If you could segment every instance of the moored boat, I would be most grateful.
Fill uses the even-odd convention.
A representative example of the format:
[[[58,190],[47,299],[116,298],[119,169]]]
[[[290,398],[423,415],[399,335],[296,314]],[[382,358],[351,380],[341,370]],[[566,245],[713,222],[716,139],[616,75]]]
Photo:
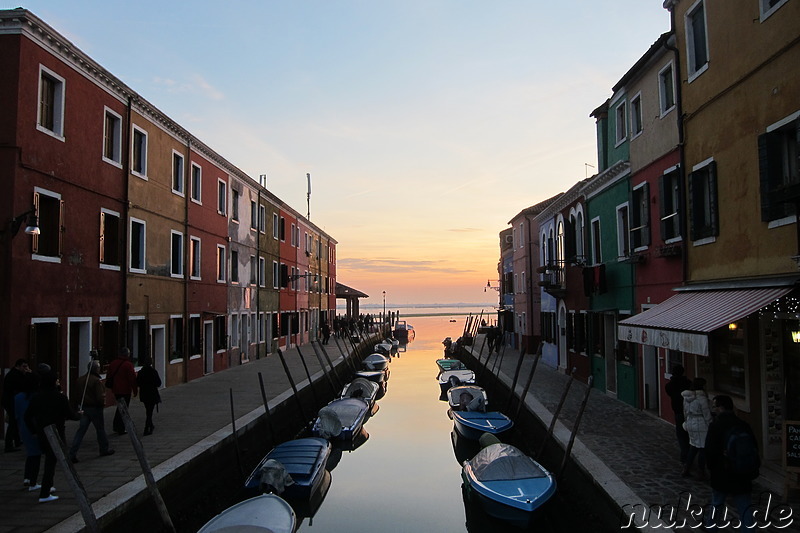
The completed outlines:
[[[453,411],[474,411],[485,412],[488,405],[488,398],[484,389],[476,385],[464,385],[460,386],[452,387],[447,391],[448,402],[450,407]]]
[[[320,410],[312,428],[312,432],[315,436],[327,439],[351,440],[353,436],[359,433],[369,412],[370,408],[367,402],[360,398],[340,398],[332,401]]]
[[[362,365],[365,369],[370,371],[377,370],[381,370],[385,369],[388,365],[390,361],[390,356],[377,353],[373,353],[362,360]]]
[[[280,495],[288,499],[308,500],[319,487],[331,450],[331,443],[323,438],[314,437],[297,439],[285,442],[278,445],[266,455],[246,480],[245,486],[248,491],[272,491],[267,481],[269,477],[267,472],[269,461],[274,460],[280,463],[291,478],[293,482],[285,486]]]
[[[457,359],[449,358],[443,358],[441,359],[437,359],[436,363],[441,372],[452,370],[464,370],[468,369],[465,364],[461,361]]]
[[[389,374],[390,372],[388,367],[381,370],[360,370],[355,373],[355,377],[360,377],[376,383],[381,384],[388,380]]]
[[[462,478],[470,496],[475,496],[488,515],[511,523],[518,527],[527,528],[535,518],[538,510],[552,497],[556,490],[556,483],[552,474],[540,464],[510,444],[496,443],[483,448],[473,458],[463,462],[462,471]]]
[[[296,516],[294,510],[285,500],[273,494],[262,494],[231,506],[210,520],[197,533],[208,533],[212,532],[227,533],[241,532],[282,533],[293,533],[296,526]]]
[[[397,339],[402,343],[406,343],[414,339],[415,333],[413,326],[409,325],[405,320],[398,320],[395,324],[393,331],[393,336]]]
[[[475,374],[472,370],[466,369],[453,370],[441,371],[438,375],[438,380],[441,388],[444,391],[452,387],[469,384],[475,384]]]
[[[513,427],[513,421],[504,414],[496,411],[483,412],[479,411],[459,411],[451,410],[451,415],[457,431],[465,438],[474,440],[478,440],[483,433],[488,433],[497,435],[506,431]]]
[[[339,398],[359,398],[365,400],[371,408],[375,402],[379,391],[381,387],[378,383],[374,382],[362,377],[356,377],[344,387],[340,394]]]

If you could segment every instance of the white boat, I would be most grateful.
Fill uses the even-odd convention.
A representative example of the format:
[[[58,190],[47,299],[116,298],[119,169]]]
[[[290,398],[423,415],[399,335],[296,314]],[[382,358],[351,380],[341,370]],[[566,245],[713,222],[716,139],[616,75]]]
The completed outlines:
[[[383,355],[379,353],[373,353],[362,360],[362,365],[367,371],[383,370],[387,367],[390,361],[390,357],[387,355]]]
[[[359,398],[365,400],[369,404],[370,408],[374,405],[381,386],[377,383],[361,377],[356,377],[344,387],[340,394],[339,398]]]
[[[455,386],[471,384],[475,384],[475,374],[472,370],[466,369],[460,369],[456,370],[450,370],[439,372],[438,379],[441,389],[446,390]]]
[[[296,515],[291,506],[284,500],[278,496],[271,494],[262,494],[233,505],[210,520],[197,533],[293,533],[296,526]]]
[[[485,412],[488,405],[488,398],[484,389],[476,385],[464,385],[449,388],[447,392],[448,401],[450,408],[454,411],[476,411]]]

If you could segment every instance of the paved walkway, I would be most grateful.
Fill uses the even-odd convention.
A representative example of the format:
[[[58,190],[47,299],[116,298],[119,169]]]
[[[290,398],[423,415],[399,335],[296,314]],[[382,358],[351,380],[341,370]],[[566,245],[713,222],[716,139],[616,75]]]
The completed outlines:
[[[590,392],[585,412],[582,416],[572,456],[623,509],[625,505],[668,506],[678,505],[691,494],[693,503],[704,503],[710,500],[710,489],[704,480],[681,477],[681,467],[674,426],[651,414],[634,408],[595,389]],[[526,400],[526,406],[548,426],[561,399],[569,378],[566,374],[543,364],[538,364]],[[480,363],[495,374],[510,388],[519,360],[519,351],[508,347],[489,357],[483,341],[483,335],[479,335],[470,349],[476,358],[480,354]],[[572,385],[560,414],[554,435],[565,448],[586,391],[586,385],[576,381]],[[783,497],[783,479],[781,473],[766,467],[761,468],[762,475],[755,483],[755,495],[769,492],[774,495],[773,506]],[[516,388],[517,394],[521,395],[536,357],[530,353],[524,357]],[[793,525],[782,530],[773,526],[759,531],[800,531],[800,506],[793,502]],[[685,528],[673,527],[673,531],[697,531],[690,527],[695,521],[689,519]],[[657,531],[665,531],[665,522],[658,525]],[[656,520],[651,516],[650,525],[656,525]],[[683,512],[678,516],[685,517],[689,513]]]
[[[231,434],[230,389],[233,393],[237,430],[264,412],[258,373],[262,374],[267,398],[271,409],[293,395],[290,383],[279,356],[273,353],[265,358],[205,376],[187,383],[166,388],[161,391],[162,403],[154,418],[155,430],[152,436],[141,437],[144,421],[144,407],[138,399],[132,399],[130,411],[156,479],[185,463],[188,458],[203,451]],[[54,485],[60,498],[57,502],[38,504],[38,492],[28,492],[22,485],[24,461],[24,451],[0,454],[0,533],[64,532],[79,531],[84,523],[61,468],[57,467]],[[128,435],[118,436],[111,431],[114,408],[106,408],[105,423],[111,445],[117,452],[111,456],[99,457],[94,428],[89,428],[78,454],[80,461],[75,466],[99,520],[144,487],[142,472]],[[296,387],[303,388],[309,384],[297,347],[283,353]],[[299,349],[314,381],[321,378],[323,371],[311,345],[303,345]],[[325,349],[334,365],[343,363],[342,352],[348,349],[349,341],[339,339],[338,345],[332,337]],[[69,443],[77,427],[77,422],[67,422],[67,438]],[[166,428],[181,428],[177,432]]]

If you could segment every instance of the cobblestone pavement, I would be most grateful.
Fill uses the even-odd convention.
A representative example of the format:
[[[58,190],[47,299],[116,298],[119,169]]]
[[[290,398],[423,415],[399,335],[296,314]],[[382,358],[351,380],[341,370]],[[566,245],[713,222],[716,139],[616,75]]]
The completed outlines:
[[[691,495],[693,503],[707,503],[711,497],[708,483],[696,477],[683,478],[674,426],[652,414],[632,407],[594,388],[590,394],[577,434],[577,440],[593,454],[625,485],[648,506],[679,506]],[[529,410],[530,402],[539,403],[546,411],[542,422],[549,424],[570,378],[567,374],[541,363],[537,366],[527,397]],[[510,387],[519,361],[519,352],[509,347],[489,356],[483,342],[483,335],[479,335],[470,349],[476,358],[480,353],[479,363],[491,371]],[[754,501],[762,495],[773,494],[773,507],[782,499],[783,480],[780,472],[763,467],[761,476],[754,484]],[[574,381],[558,418],[568,430],[572,429],[586,391],[586,384]],[[536,357],[528,353],[523,360],[516,388],[517,394],[521,395]],[[793,520],[789,527],[779,529],[776,522],[760,531],[800,531],[800,506],[794,501],[791,506]],[[674,531],[697,531],[697,522],[683,512],[677,516],[687,519],[686,528],[674,527]],[[618,501],[620,505],[631,505],[636,502]]]

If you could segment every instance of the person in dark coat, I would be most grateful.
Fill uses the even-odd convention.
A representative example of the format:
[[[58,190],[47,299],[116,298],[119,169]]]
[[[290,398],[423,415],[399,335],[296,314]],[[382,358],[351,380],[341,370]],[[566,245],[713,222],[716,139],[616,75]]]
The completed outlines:
[[[15,396],[23,390],[23,384],[26,373],[30,372],[26,359],[18,359],[15,364],[6,375],[3,381],[2,406],[6,413],[7,425],[5,436],[5,453],[17,451],[21,445],[21,441],[14,406]]]
[[[54,425],[56,432],[64,443],[65,439],[65,420],[79,420],[70,407],[67,397],[59,390],[57,376],[47,364],[40,364],[37,368],[40,381],[39,392],[33,395],[24,416],[25,422],[29,429],[37,435],[39,445],[45,457],[44,471],[38,501],[42,503],[58,500],[58,496],[51,493],[57,460],[54,452],[47,438],[45,431],[46,426]]]
[[[684,408],[683,391],[691,389],[692,383],[685,375],[685,368],[681,365],[675,365],[670,378],[665,387],[666,393],[670,398],[675,420],[676,435],[679,446],[680,454],[680,460],[685,470],[688,461],[690,449],[689,435],[683,426],[685,421]]]
[[[22,392],[18,393],[15,398],[15,413],[18,424],[19,433],[24,446],[26,457],[24,472],[23,486],[32,492],[40,489],[42,487],[37,482],[40,470],[41,462],[41,450],[36,435],[31,432],[26,423],[24,417],[27,409],[34,394],[38,391],[39,385],[39,380],[36,374],[28,371],[24,376]]]
[[[72,405],[81,416],[79,427],[74,436],[69,452],[69,458],[74,463],[79,463],[77,453],[84,437],[90,425],[94,425],[99,448],[99,456],[110,456],[116,451],[110,448],[104,424],[104,416],[103,412],[106,399],[106,389],[101,380],[99,360],[92,360],[88,366],[87,373],[77,378],[72,394]]]
[[[730,396],[718,395],[712,401],[713,420],[708,429],[705,445],[706,460],[710,473],[710,485],[712,490],[711,507],[705,518],[707,527],[725,521],[725,500],[730,496],[742,522],[741,529],[755,529],[755,521],[752,506],[752,481],[750,477],[736,472],[727,464],[726,454],[728,438],[734,428],[743,430],[750,435],[755,443],[755,436],[749,424],[735,415],[733,402]]]
[[[136,378],[137,384],[139,388],[139,396],[146,409],[146,418],[144,430],[144,436],[151,435],[154,429],[152,417],[154,409],[161,400],[159,392],[162,382],[158,373],[152,366],[149,358],[143,360],[143,366],[139,371]]]
[[[122,347],[117,357],[109,365],[106,375],[106,386],[108,386],[108,381],[112,382],[111,388],[118,403],[123,400],[129,407],[131,396],[136,397],[138,393],[138,387],[136,381],[136,372],[130,357],[130,350],[126,347]],[[119,409],[117,408],[113,421],[113,430],[119,435],[123,435],[127,432]]]

